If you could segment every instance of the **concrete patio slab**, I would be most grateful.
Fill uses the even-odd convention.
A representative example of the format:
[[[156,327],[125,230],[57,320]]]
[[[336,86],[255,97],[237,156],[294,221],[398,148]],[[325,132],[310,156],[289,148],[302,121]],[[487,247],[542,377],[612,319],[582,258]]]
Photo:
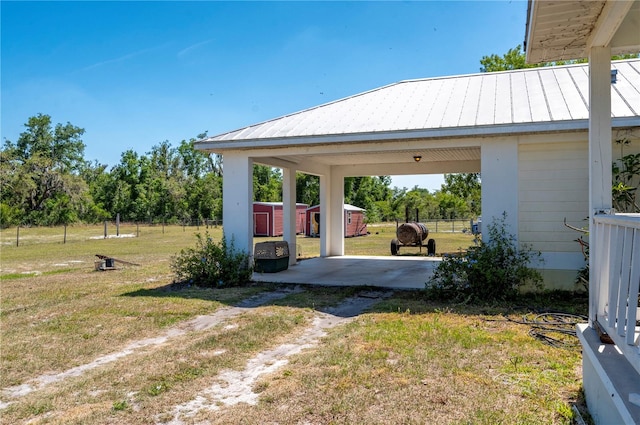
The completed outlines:
[[[286,270],[275,273],[253,273],[253,280],[259,282],[308,284],[334,286],[370,286],[395,289],[423,289],[427,281],[441,260],[437,257],[396,256],[392,257],[374,256],[337,256],[335,257],[319,257],[300,261]]]

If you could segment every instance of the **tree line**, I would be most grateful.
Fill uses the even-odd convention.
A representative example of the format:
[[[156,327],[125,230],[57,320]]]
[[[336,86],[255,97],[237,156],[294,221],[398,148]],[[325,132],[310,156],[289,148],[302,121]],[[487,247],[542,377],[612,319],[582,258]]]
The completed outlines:
[[[85,130],[70,123],[53,125],[50,115],[38,114],[27,119],[24,130],[15,142],[6,139],[0,153],[0,222],[3,228],[13,225],[59,225],[79,222],[94,223],[114,219],[119,213],[121,220],[140,222],[184,222],[193,220],[222,219],[222,191],[223,165],[221,156],[198,151],[194,147],[194,141],[207,135],[202,133],[173,147],[169,141],[163,141],[143,155],[129,149],[122,153],[119,162],[109,169],[108,165],[85,160],[83,136]],[[425,189],[390,188],[390,176],[345,177],[345,202],[367,209],[368,221],[383,221],[404,217],[404,209],[419,210],[423,218],[460,218],[479,214],[480,187],[479,174],[463,175],[446,175],[442,190],[431,193]],[[253,179],[255,201],[273,202],[282,200],[282,175],[281,170],[255,164]],[[296,179],[297,202],[315,205],[319,204],[319,177],[298,173]]]

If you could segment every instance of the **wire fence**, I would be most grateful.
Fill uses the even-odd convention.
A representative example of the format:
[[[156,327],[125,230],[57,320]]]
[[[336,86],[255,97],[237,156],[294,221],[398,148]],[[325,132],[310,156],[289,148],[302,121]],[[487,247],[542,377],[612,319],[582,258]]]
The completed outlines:
[[[0,230],[0,245],[5,246],[15,246],[32,245],[42,243],[62,243],[73,242],[82,240],[116,238],[139,237],[143,234],[164,232],[170,228],[182,227],[183,231],[189,230],[205,230],[218,228],[222,226],[222,220],[206,220],[194,219],[182,221],[178,223],[161,220],[150,222],[129,222],[107,221],[100,224],[82,224],[58,226],[20,226],[7,228]]]
[[[478,231],[477,220],[469,219],[435,219],[433,220],[420,220],[420,223],[425,224],[430,232],[441,233],[445,233],[449,232],[454,233],[458,232],[465,233],[477,233]],[[402,223],[402,221],[398,221],[398,223]]]
[[[223,224],[221,219],[200,219],[184,220],[180,222],[166,222],[161,219],[149,222],[129,222],[107,221],[100,224],[91,225],[45,226],[18,226],[0,230],[0,245],[5,246],[21,246],[26,244],[31,245],[41,243],[64,243],[90,239],[138,237],[151,232],[160,232],[164,233],[166,228],[172,228],[181,227],[183,231],[192,230],[196,231],[220,228]],[[477,233],[474,226],[477,222],[467,219],[439,219],[422,221],[431,233]],[[373,228],[380,226],[395,226],[395,223],[368,224]]]

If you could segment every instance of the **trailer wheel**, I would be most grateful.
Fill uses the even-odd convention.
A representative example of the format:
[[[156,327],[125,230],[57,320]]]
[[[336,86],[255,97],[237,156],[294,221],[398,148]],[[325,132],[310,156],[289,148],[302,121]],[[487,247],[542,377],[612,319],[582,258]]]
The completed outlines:
[[[427,245],[427,249],[429,257],[430,256],[435,256],[436,250],[436,243],[434,239],[429,239]]]
[[[397,255],[400,249],[400,245],[398,240],[393,238],[390,245],[391,255]]]

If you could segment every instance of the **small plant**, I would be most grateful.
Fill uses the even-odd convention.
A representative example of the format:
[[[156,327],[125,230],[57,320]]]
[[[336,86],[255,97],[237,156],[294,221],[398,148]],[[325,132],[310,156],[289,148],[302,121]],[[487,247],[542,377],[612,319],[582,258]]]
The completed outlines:
[[[428,295],[438,299],[446,299],[459,302],[480,301],[500,301],[514,298],[522,285],[529,283],[539,287],[542,281],[542,275],[530,266],[534,257],[539,258],[541,254],[533,251],[525,245],[522,249],[517,249],[515,237],[506,230],[506,212],[503,216],[487,226],[488,236],[488,242],[480,241],[477,246],[470,247],[467,252],[444,257],[426,286],[426,290]]]
[[[157,396],[166,391],[170,389],[170,385],[166,382],[164,380],[160,382],[155,384],[154,384],[147,389],[147,393],[152,396]]]
[[[203,287],[226,287],[243,285],[250,281],[253,270],[249,263],[249,256],[246,252],[238,251],[234,248],[233,239],[229,244],[224,236],[217,244],[206,232],[204,237],[200,234],[195,235],[197,239],[196,247],[183,249],[179,254],[171,259],[171,268],[175,275],[178,282],[196,285]]]
[[[129,405],[127,401],[125,400],[118,400],[113,403],[112,408],[113,411],[123,411],[127,409],[128,409]]]

